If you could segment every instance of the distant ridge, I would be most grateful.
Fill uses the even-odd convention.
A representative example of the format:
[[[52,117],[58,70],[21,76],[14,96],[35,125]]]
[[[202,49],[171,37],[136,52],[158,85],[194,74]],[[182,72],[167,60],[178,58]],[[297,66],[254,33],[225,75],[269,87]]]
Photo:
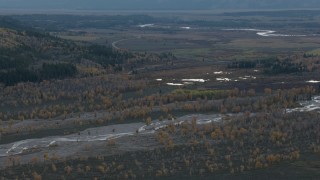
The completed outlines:
[[[297,0],[53,0],[0,0],[0,8],[3,9],[57,9],[80,10],[200,10],[223,9],[287,9],[320,8],[320,4],[319,0],[303,0],[305,1]]]

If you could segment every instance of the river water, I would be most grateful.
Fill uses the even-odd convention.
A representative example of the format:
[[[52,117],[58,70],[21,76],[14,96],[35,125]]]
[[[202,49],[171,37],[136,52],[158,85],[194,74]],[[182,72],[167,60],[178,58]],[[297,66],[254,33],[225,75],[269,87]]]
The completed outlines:
[[[316,111],[320,112],[320,96],[315,96],[311,99],[313,100],[308,101],[304,101],[300,102],[300,106],[302,107],[298,107],[293,109],[287,109],[287,113],[296,112],[303,112]]]
[[[0,157],[20,154],[32,151],[41,151],[55,147],[63,148],[63,146],[70,146],[70,144],[77,144],[81,143],[99,141],[103,141],[115,139],[126,136],[132,136],[136,134],[153,134],[158,130],[167,126],[172,123],[176,125],[185,122],[190,122],[195,117],[197,120],[197,124],[204,124],[209,123],[216,122],[221,120],[222,116],[215,114],[210,115],[196,114],[183,116],[173,120],[154,121],[149,125],[145,125],[145,123],[135,123],[112,125],[88,129],[75,134],[58,136],[54,136],[36,139],[28,139],[15,142],[7,144],[0,145]]]
[[[270,30],[254,29],[250,29],[242,28],[236,29],[237,28],[233,29],[224,29],[222,30],[231,31],[249,31],[256,32],[257,35],[265,37],[304,37],[308,35],[302,35],[297,34],[299,35],[291,34],[280,34],[275,32],[277,31]]]
[[[11,157],[13,155],[20,155],[22,163],[29,163],[34,156],[42,158],[44,153],[49,153],[50,155],[57,154],[61,157],[71,157],[77,154],[81,154],[85,153],[84,150],[89,145],[95,148],[93,152],[89,151],[89,157],[93,153],[99,153],[105,150],[105,145],[108,140],[117,139],[117,143],[120,142],[119,149],[115,150],[117,152],[121,150],[127,151],[131,149],[135,150],[139,149],[150,148],[150,144],[153,140],[149,142],[144,141],[154,137],[153,134],[158,130],[166,127],[170,124],[174,124],[177,125],[186,122],[190,122],[196,117],[196,124],[220,123],[225,115],[215,114],[192,114],[188,115],[182,116],[173,120],[153,121],[149,126],[142,122],[113,125],[87,129],[78,133],[69,135],[51,136],[35,139],[27,139],[7,144],[0,144],[0,167],[6,167],[5,161],[7,157]],[[315,96],[309,101],[300,102],[301,107],[286,110],[287,113],[298,112],[318,111],[320,114],[320,96]],[[122,137],[128,137],[126,138],[120,138]]]

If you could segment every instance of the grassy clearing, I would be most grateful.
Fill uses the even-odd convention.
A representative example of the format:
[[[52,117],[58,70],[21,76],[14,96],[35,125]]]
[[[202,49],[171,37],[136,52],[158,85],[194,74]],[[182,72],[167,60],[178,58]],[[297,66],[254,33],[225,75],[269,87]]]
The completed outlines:
[[[174,94],[178,94],[192,96],[194,98],[200,97],[202,98],[206,97],[209,98],[213,98],[217,99],[225,97],[228,95],[229,91],[225,90],[189,90],[181,89],[177,89],[173,91]]]
[[[63,35],[58,37],[60,37],[60,38],[69,40],[78,41],[87,41],[91,42],[89,41],[94,41],[100,38],[97,36],[85,36],[81,35],[77,36],[67,35]]]
[[[207,58],[213,55],[213,50],[210,48],[196,48],[194,49],[178,49],[173,51],[173,52],[177,57],[190,58],[195,58],[197,59],[207,57]]]
[[[315,49],[306,53],[307,56],[320,56],[320,47],[319,49]]]

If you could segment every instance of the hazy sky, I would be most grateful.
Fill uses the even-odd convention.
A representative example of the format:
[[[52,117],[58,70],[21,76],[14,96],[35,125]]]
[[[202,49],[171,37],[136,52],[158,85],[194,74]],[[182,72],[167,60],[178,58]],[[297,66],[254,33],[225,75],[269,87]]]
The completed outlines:
[[[65,9],[104,10],[150,10],[154,9],[163,10],[172,10],[177,9],[181,10],[202,9],[269,9],[277,8],[275,9],[298,8],[320,8],[320,0],[0,0],[0,9],[12,9],[10,8],[19,9]]]

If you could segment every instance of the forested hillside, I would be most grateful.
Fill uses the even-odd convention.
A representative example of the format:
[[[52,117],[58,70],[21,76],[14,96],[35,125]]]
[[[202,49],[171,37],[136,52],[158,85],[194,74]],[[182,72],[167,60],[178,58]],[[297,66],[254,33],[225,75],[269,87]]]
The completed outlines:
[[[118,69],[124,62],[130,58],[133,58],[133,54],[127,52],[114,50],[110,47],[79,42],[75,42],[61,39],[50,35],[47,33],[38,32],[34,30],[21,30],[22,25],[17,21],[3,17],[0,20],[0,82],[9,85],[27,81],[34,82],[50,79],[59,79],[76,76],[78,73],[76,66],[83,66],[82,61],[85,60],[96,66],[101,66],[101,68],[114,67]]]

